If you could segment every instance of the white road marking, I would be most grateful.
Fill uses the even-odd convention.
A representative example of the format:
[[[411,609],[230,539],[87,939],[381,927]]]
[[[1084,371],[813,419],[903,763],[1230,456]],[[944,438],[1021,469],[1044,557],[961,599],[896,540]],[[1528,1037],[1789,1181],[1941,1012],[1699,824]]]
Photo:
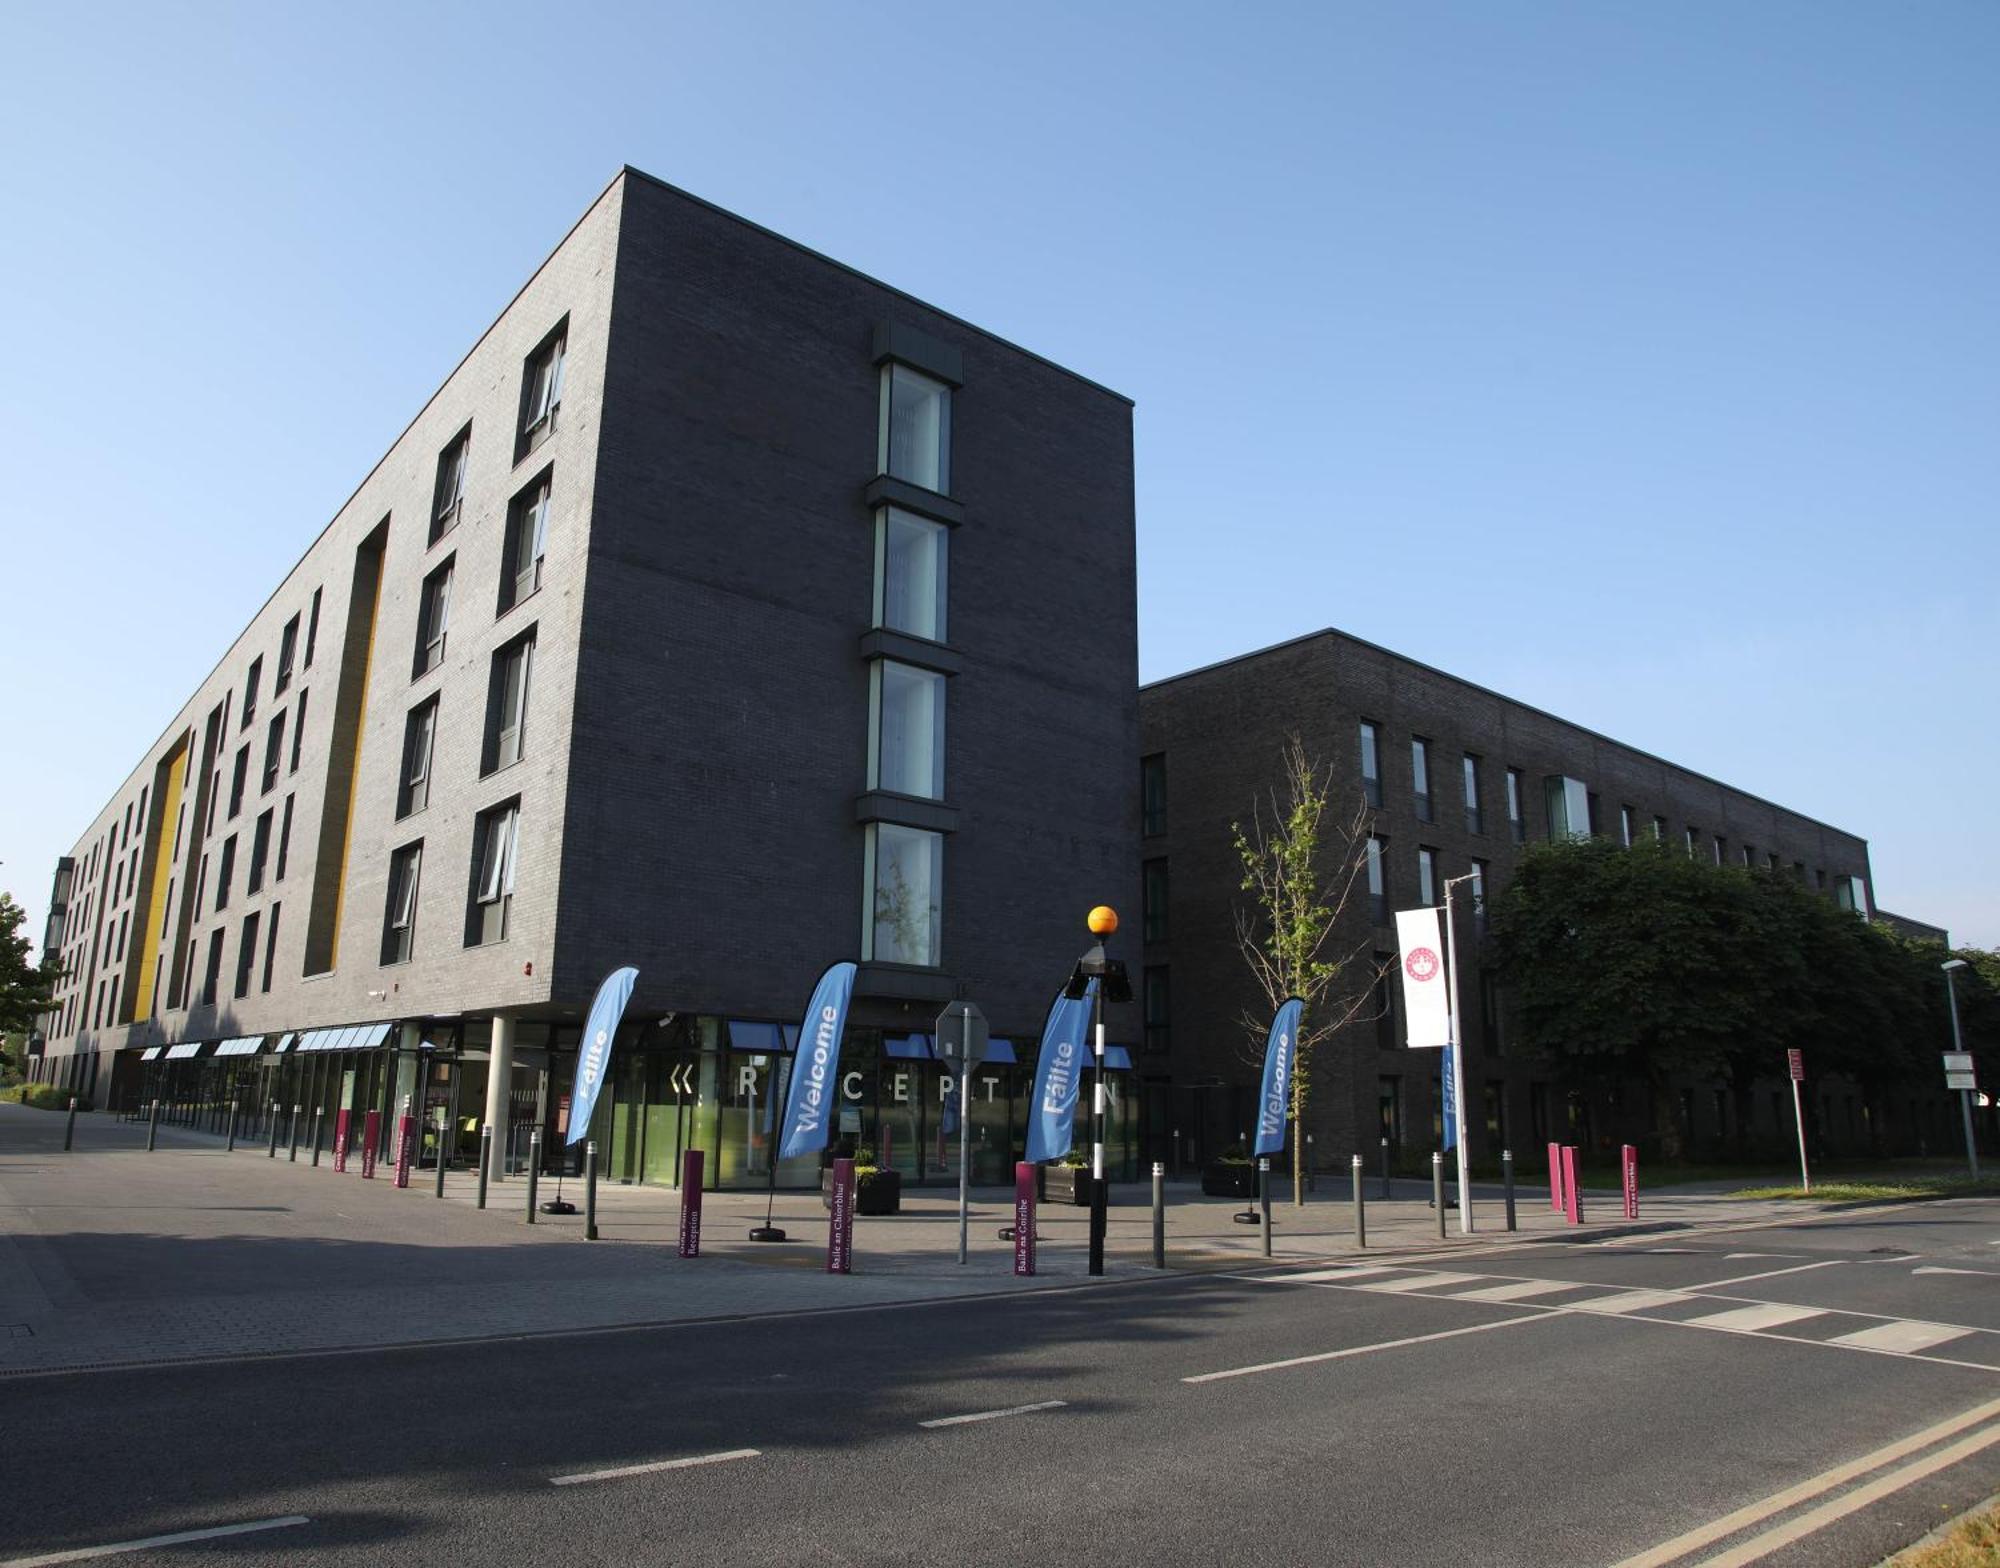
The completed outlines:
[[[1725,1255],[1725,1260],[1743,1260],[1794,1257],[1799,1255],[1789,1254],[1773,1254],[1761,1252],[1730,1252]]]
[[[708,1465],[759,1456],[760,1451],[755,1449],[739,1449],[587,1472],[551,1477],[550,1485],[563,1486]]]
[[[1662,1568],[1699,1548],[1722,1539],[1956,1433],[2000,1414],[2000,1400],[1993,1400],[1755,1502],[1615,1564],[1612,1568]]]
[[[1357,1286],[1358,1290],[1383,1293],[1405,1293],[1449,1285],[1474,1282],[1484,1277],[1476,1274],[1438,1272],[1417,1275],[1411,1278],[1383,1281]]]
[[[1337,1267],[1284,1275],[1246,1276],[1260,1283],[1285,1284],[1322,1283],[1382,1274],[1393,1271],[1388,1265]]]
[[[933,1429],[987,1421],[995,1419],[1066,1407],[1066,1400],[1050,1400],[1012,1407],[921,1421],[917,1424],[922,1428]]]
[[[1618,1314],[1683,1303],[1696,1298],[1672,1291],[1619,1291],[1610,1295],[1563,1303],[1561,1309],[1581,1312]]]
[[[1451,1299],[1476,1301],[1505,1302],[1563,1291],[1590,1287],[1567,1281],[1526,1280],[1507,1283],[1467,1292],[1455,1293]]]
[[[1906,1354],[1920,1351],[1967,1336],[1973,1330],[1917,1321],[1893,1321],[1835,1338],[1830,1343],[1866,1349],[1886,1350]]]
[[[1690,1290],[1700,1292],[1710,1291],[1720,1287],[1840,1265],[1848,1260],[1842,1259],[1831,1259],[1822,1261],[1723,1279],[1703,1282],[1686,1287]]]
[[[1539,1322],[1556,1321],[1560,1313],[1532,1314],[1417,1336],[1184,1377],[1180,1381],[1190,1384],[1200,1384],[1268,1372],[1316,1364],[1420,1344]]]
[[[1967,1275],[1981,1277],[2000,1277],[1993,1271],[1937,1266],[1920,1266],[1912,1270],[1913,1275]]]
[[[1826,1315],[1825,1310],[1773,1304],[1766,1304],[1739,1308],[1687,1320],[1692,1326],[1740,1332],[1756,1332]]]
[[[48,1568],[52,1565],[83,1561],[161,1547],[302,1525],[311,1522],[307,1516],[292,1515],[160,1535],[140,1539],[0,1561],[0,1568]]]

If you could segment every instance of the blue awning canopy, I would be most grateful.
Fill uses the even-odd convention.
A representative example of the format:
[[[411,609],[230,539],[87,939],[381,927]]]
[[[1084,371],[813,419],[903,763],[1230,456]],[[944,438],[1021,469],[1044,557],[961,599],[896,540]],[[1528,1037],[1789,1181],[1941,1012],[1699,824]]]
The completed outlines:
[[[886,1036],[884,1040],[884,1053],[892,1059],[911,1060],[932,1060],[932,1044],[930,1035],[913,1033],[902,1037]]]
[[[1104,1053],[1105,1067],[1109,1070],[1132,1070],[1133,1065],[1128,1047],[1107,1044]]]
[[[986,1054],[983,1060],[985,1064],[996,1064],[1011,1065],[1016,1063],[1017,1059],[1013,1042],[1009,1039],[1002,1037],[989,1038]]]
[[[781,1053],[783,1049],[780,1027],[776,1023],[737,1019],[728,1019],[727,1026],[729,1049],[736,1051],[763,1054]]]

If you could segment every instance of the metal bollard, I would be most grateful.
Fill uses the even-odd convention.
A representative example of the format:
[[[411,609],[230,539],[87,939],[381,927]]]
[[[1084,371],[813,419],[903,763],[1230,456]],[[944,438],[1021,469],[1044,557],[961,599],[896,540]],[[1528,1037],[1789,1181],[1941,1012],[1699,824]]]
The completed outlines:
[[[155,1150],[160,1103],[157,1098],[150,1102],[148,1121],[148,1131],[146,1147],[147,1153]]]
[[[490,1123],[482,1125],[480,1143],[478,1183],[476,1207],[483,1210],[487,1205],[487,1200],[493,1138],[493,1128]]]
[[[442,1199],[444,1195],[446,1167],[446,1143],[448,1124],[448,1112],[441,1106],[438,1113],[435,1182],[434,1197]]]
[[[1351,1164],[1352,1188],[1352,1202],[1355,1238],[1355,1245],[1359,1248],[1366,1248],[1366,1227],[1363,1185],[1364,1177],[1364,1163],[1362,1155],[1354,1154]]]
[[[598,1240],[596,1218],[597,1170],[597,1145],[593,1139],[586,1143],[585,1174],[585,1239]]]
[[[1433,1205],[1436,1211],[1437,1233],[1440,1240],[1446,1239],[1447,1234],[1446,1217],[1443,1184],[1443,1158],[1441,1152],[1434,1152],[1432,1161],[1433,1171]]]
[[[1271,1225],[1270,1172],[1269,1156],[1259,1157],[1257,1175],[1262,1235],[1262,1252],[1265,1257],[1272,1256]]]
[[[232,1152],[236,1146],[239,1118],[239,1102],[235,1097],[229,1101],[228,1118],[228,1138],[226,1152]]]
[[[1153,1265],[1157,1268],[1165,1269],[1165,1196],[1164,1192],[1165,1164],[1155,1161],[1152,1166]]]
[[[78,1105],[76,1097],[72,1096],[69,1100],[65,1134],[64,1147],[65,1152],[71,1151],[73,1144],[74,1131]]]
[[[274,1159],[278,1140],[278,1118],[279,1104],[273,1100],[270,1104],[269,1129],[269,1146],[267,1152],[267,1158]]]
[[[1502,1156],[1503,1175],[1505,1196],[1505,1228],[1509,1233],[1517,1229],[1513,1157],[1510,1150],[1504,1150]]]
[[[287,1139],[289,1147],[289,1162],[297,1163],[299,1149],[300,1121],[304,1106],[294,1102],[288,1122],[288,1130]]]
[[[315,1169],[319,1166],[322,1156],[323,1106],[315,1105],[312,1116],[311,1133],[312,1150],[311,1164]]]
[[[1315,1154],[1313,1148],[1314,1139],[1312,1134],[1307,1134],[1306,1139],[1307,1148],[1304,1162],[1305,1176],[1305,1192],[1310,1193],[1316,1192]]]
[[[1385,1136],[1381,1139],[1380,1158],[1380,1174],[1381,1188],[1380,1197],[1385,1201],[1391,1196],[1390,1185],[1390,1140]]]
[[[536,1224],[536,1201],[541,1145],[541,1128],[536,1128],[531,1132],[526,1194],[526,1224]]]

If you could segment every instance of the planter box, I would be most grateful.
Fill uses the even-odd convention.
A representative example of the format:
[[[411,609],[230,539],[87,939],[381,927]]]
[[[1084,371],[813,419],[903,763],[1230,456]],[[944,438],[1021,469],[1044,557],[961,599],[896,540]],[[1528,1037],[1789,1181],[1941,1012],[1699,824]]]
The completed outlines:
[[[1234,1198],[1249,1198],[1255,1194],[1256,1167],[1248,1163],[1212,1161],[1203,1168],[1201,1188],[1204,1195]]]
[[[1062,1165],[1040,1166],[1040,1198],[1044,1203],[1087,1207],[1091,1200],[1092,1176],[1087,1168]]]
[[[857,1177],[855,1196],[855,1214],[862,1216],[896,1215],[900,1212],[901,1173],[892,1169],[879,1168],[865,1178]],[[822,1171],[821,1186],[823,1207],[831,1209],[832,1173],[830,1168]]]

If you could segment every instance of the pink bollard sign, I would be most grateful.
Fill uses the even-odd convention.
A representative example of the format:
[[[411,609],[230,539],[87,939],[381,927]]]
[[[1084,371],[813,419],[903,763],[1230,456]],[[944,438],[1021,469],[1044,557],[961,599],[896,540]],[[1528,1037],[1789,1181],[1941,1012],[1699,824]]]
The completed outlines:
[[[349,1153],[351,1110],[343,1107],[336,1114],[335,1146],[333,1160],[333,1170],[337,1173],[346,1173]]]
[[[1567,1221],[1572,1225],[1581,1223],[1580,1189],[1577,1170],[1578,1152],[1576,1146],[1565,1146],[1561,1149],[1563,1181]]]
[[[1562,1180],[1561,1148],[1557,1143],[1551,1142],[1547,1146],[1547,1155],[1551,1205],[1552,1212],[1562,1212],[1565,1208]]]
[[[382,1117],[380,1110],[370,1109],[365,1114],[362,1156],[362,1175],[364,1179],[372,1179],[374,1175],[381,1132]]]
[[[833,1178],[831,1191],[830,1222],[826,1269],[828,1273],[851,1274],[854,1194],[855,1183],[854,1162],[850,1159],[836,1159],[833,1164]]]
[[[690,1148],[684,1152],[682,1174],[681,1198],[682,1202],[678,1253],[681,1258],[698,1258],[700,1250],[702,1210],[702,1188],[705,1158],[703,1150]]]
[[[1036,1272],[1035,1253],[1036,1165],[1025,1161],[1017,1162],[1014,1204],[1014,1274],[1018,1276],[1033,1276]]]
[[[410,1114],[405,1113],[399,1116],[397,1155],[394,1184],[398,1188],[409,1188],[414,1144],[414,1119]]]
[[[1622,1146],[1622,1180],[1624,1203],[1624,1217],[1628,1220],[1636,1220],[1639,1216],[1638,1185],[1638,1162],[1636,1146],[1628,1144]]]

